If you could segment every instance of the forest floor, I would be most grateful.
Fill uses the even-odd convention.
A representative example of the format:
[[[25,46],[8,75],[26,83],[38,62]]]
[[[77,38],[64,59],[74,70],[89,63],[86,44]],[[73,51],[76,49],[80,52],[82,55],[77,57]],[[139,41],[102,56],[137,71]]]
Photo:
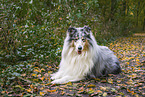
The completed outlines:
[[[34,62],[33,64],[37,65],[31,74],[26,74],[20,75],[22,76],[18,78],[18,84],[22,84],[21,85],[17,85],[14,87],[10,88],[6,91],[2,91],[1,94],[5,94],[6,93],[10,96],[47,96],[45,97],[52,96],[56,97],[59,96],[65,97],[68,96],[75,96],[73,97],[80,96],[86,97],[91,96],[99,96],[116,97],[120,97],[124,96],[129,97],[141,97],[145,96],[145,37],[143,36],[135,36],[131,37],[124,37],[120,38],[113,42],[109,44],[108,45],[109,48],[114,51],[116,56],[119,58],[121,67],[122,67],[122,71],[120,74],[116,75],[110,74],[106,77],[97,78],[88,80],[83,80],[78,82],[72,83],[70,82],[66,84],[56,85],[58,84],[51,84],[50,74],[54,72],[58,69],[55,64],[47,65],[46,68],[42,68],[38,62]],[[34,79],[32,81],[28,80],[28,78]],[[16,94],[18,93],[13,91],[18,91],[19,89],[19,94]],[[41,81],[41,82],[38,81],[42,80]]]
[[[109,76],[107,77],[98,78],[89,80],[84,80],[76,83],[72,83],[70,82],[66,84],[60,85],[45,85],[44,90],[42,91],[45,95],[50,96],[94,96],[105,96],[109,97],[118,96],[125,96],[129,97],[132,96],[141,97],[145,96],[145,37],[138,37],[136,34],[135,37],[126,37],[120,38],[113,42],[108,45],[111,50],[113,50],[119,59],[121,64],[120,64],[122,68],[122,73],[121,73],[117,75],[109,74]]]

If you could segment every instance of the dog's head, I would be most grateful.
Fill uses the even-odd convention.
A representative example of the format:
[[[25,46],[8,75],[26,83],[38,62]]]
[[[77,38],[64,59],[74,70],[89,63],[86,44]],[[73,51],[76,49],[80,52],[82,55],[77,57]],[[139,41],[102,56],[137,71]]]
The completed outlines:
[[[71,42],[71,47],[74,47],[76,52],[79,54],[80,54],[84,51],[87,51],[89,48],[89,41],[91,40],[90,35],[91,30],[90,27],[86,26],[82,27],[80,27],[78,28],[72,27],[68,28],[68,34],[70,38],[69,37],[70,44]]]

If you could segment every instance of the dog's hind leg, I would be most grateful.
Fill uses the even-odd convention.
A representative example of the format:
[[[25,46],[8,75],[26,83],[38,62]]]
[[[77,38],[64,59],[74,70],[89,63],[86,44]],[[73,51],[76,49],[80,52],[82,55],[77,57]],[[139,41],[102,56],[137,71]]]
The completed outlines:
[[[115,62],[116,66],[115,64],[114,69],[111,73],[116,74],[118,74],[122,71],[120,66],[119,63],[120,62]]]

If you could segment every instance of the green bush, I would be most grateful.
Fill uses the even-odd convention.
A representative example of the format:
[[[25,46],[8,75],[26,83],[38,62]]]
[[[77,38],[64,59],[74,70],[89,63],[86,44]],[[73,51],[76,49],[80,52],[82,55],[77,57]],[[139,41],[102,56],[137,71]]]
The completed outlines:
[[[60,60],[60,55],[62,48],[64,38],[67,30],[69,26],[76,26],[76,27],[80,26],[89,25],[92,29],[98,43],[100,44],[104,44],[110,41],[115,39],[119,36],[125,36],[129,35],[129,30],[134,22],[131,22],[131,16],[128,15],[124,16],[120,15],[122,8],[121,10],[122,5],[118,5],[122,2],[117,0],[113,17],[110,17],[111,10],[110,9],[110,5],[111,1],[106,2],[98,0],[91,0],[93,1],[87,0],[71,1],[65,0],[67,1],[54,0],[50,1],[44,0],[23,0],[17,1],[5,0],[7,1],[2,1],[1,5],[3,10],[1,16],[1,27],[0,29],[2,33],[0,33],[0,42],[1,40],[0,47],[0,57],[1,63],[4,66],[5,63],[14,65],[20,61],[24,61],[34,59],[40,59],[45,60],[52,62],[56,60]],[[110,21],[110,18],[113,18],[113,20]]]

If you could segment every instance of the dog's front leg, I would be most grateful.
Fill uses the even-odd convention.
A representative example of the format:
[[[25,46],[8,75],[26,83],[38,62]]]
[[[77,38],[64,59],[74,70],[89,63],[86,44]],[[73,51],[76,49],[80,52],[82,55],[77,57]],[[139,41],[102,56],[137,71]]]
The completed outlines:
[[[74,81],[73,82],[81,80],[82,79],[77,79],[73,76],[71,76],[67,75],[59,79],[57,79],[51,82],[51,83],[55,84],[59,84],[66,83],[70,81]]]
[[[51,74],[51,79],[54,80],[61,79],[61,78],[63,74],[63,72],[61,71],[59,71],[53,74]]]

